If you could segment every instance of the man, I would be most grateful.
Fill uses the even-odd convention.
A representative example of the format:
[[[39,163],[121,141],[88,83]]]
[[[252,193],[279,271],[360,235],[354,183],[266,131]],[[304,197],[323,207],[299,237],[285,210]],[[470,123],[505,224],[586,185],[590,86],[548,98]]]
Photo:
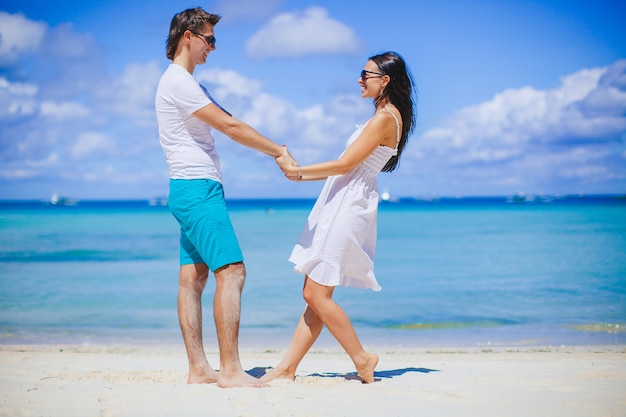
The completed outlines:
[[[176,14],[172,19],[165,53],[172,62],[162,76],[158,86],[155,101],[160,140],[169,167],[170,185],[168,205],[181,226],[178,314],[189,362],[188,383],[216,383],[221,387],[263,387],[265,383],[245,373],[240,362],[238,344],[241,294],[245,279],[245,268],[242,254],[225,205],[219,159],[212,135],[213,127],[237,142],[271,156],[296,163],[282,147],[263,136],[246,124],[233,117],[215,103],[207,91],[193,77],[194,67],[205,63],[208,55],[215,49],[214,27],[220,19],[220,15],[210,14],[199,7]],[[201,295],[206,285],[209,271],[213,271],[216,282],[214,301],[214,315],[220,354],[219,374],[208,363],[203,347]]]

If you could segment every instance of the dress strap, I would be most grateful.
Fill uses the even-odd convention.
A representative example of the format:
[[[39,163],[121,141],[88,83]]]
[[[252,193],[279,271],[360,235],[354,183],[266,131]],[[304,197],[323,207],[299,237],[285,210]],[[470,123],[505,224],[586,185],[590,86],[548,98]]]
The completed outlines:
[[[394,156],[397,154],[398,148],[399,143],[401,138],[400,127],[400,125],[398,119],[394,113],[389,110],[385,110],[387,109],[383,110],[391,114],[395,120],[397,133],[397,140],[395,149]]]

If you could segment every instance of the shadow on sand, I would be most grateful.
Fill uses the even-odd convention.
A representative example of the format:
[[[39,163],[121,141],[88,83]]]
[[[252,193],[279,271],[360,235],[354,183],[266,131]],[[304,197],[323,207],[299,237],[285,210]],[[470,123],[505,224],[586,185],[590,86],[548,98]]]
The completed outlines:
[[[389,379],[400,376],[406,373],[413,372],[427,373],[436,372],[440,372],[437,370],[425,368],[408,367],[408,368],[397,369],[393,370],[377,371],[374,372],[375,381],[379,381],[384,378]],[[356,372],[346,373],[337,373],[330,372],[326,373],[316,373],[305,375],[308,377],[340,378],[343,378],[347,380],[361,380],[361,379]],[[257,367],[245,372],[257,378],[261,378],[271,367]]]

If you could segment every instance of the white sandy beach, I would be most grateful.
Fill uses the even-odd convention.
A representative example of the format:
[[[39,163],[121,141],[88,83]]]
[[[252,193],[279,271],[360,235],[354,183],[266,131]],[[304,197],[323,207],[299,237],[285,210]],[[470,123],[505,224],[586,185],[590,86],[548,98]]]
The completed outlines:
[[[522,416],[527,417],[626,416],[626,346],[526,347],[520,348],[396,349],[368,346],[381,357],[376,374],[377,382],[366,385],[352,378],[353,369],[348,357],[338,349],[312,350],[302,363],[296,381],[275,380],[268,389],[237,388],[224,390],[214,385],[186,385],[186,358],[182,344],[174,346],[80,346],[0,345],[0,416],[118,417],[195,416],[308,416],[370,416],[374,417],[413,416]],[[257,376],[279,361],[282,351],[241,350],[244,368]],[[217,350],[206,350],[211,363],[218,364]]]

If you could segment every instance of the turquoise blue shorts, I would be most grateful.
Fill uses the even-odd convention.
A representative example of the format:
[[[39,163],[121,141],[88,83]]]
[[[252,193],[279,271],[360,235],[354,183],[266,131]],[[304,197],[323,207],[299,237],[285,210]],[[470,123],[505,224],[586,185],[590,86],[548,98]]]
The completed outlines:
[[[243,261],[243,256],[227,210],[222,186],[220,182],[204,179],[170,179],[170,187],[168,199],[169,209],[180,225],[180,265],[199,263],[205,263],[210,270],[214,271],[226,265]]]

